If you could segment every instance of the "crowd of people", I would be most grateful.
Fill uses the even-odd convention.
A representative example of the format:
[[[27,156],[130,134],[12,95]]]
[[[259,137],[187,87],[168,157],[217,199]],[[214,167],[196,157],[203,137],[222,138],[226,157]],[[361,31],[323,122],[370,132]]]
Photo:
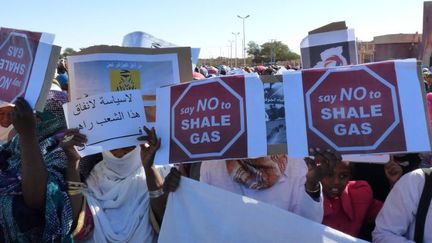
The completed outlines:
[[[418,203],[429,192],[432,196],[432,179],[426,179],[431,170],[426,168],[432,166],[429,153],[392,155],[388,164],[356,164],[345,161],[334,151],[311,148],[311,157],[296,159],[284,154],[236,160],[212,161],[174,166],[164,178],[153,164],[155,155],[160,146],[160,141],[154,128],[145,128],[146,135],[140,138],[142,145],[117,149],[81,158],[73,147],[86,144],[86,136],[75,128],[67,129],[62,107],[68,100],[68,75],[66,62],[61,59],[43,112],[34,112],[25,99],[19,98],[14,105],[3,104],[0,108],[0,124],[2,128],[0,152],[0,242],[156,242],[162,221],[169,193],[175,191],[181,183],[181,176],[189,177],[225,190],[264,202],[341,231],[352,236],[376,242],[432,242],[432,205]],[[287,71],[300,69],[298,67],[262,66],[235,68],[222,65],[216,68],[205,65],[195,68],[194,79],[202,79],[214,76],[256,72],[261,75],[272,75]],[[423,71],[426,92],[432,91],[432,74],[426,67]]]

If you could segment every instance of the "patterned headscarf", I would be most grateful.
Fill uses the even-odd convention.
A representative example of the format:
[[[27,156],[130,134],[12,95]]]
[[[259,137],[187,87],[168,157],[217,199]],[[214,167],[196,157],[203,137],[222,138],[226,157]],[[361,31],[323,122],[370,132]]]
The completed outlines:
[[[48,97],[45,107],[44,112],[38,114],[40,120],[37,124],[36,130],[38,138],[41,154],[48,172],[48,178],[46,195],[45,216],[45,225],[40,225],[30,229],[22,229],[18,226],[18,222],[25,222],[26,218],[15,218],[19,217],[13,213],[15,205],[14,203],[15,197],[22,195],[21,180],[21,170],[22,162],[20,144],[20,138],[18,134],[9,142],[0,147],[0,230],[2,230],[7,242],[51,242],[60,241],[65,242],[71,240],[69,233],[72,225],[72,214],[70,202],[66,192],[65,175],[67,164],[67,158],[54,135],[65,128],[65,120],[62,108],[62,104],[67,101],[67,97],[65,93],[57,91],[49,91]]]
[[[242,184],[251,189],[259,190],[268,188],[272,186],[277,182],[279,178],[284,172],[286,168],[287,164],[287,154],[277,155],[263,157],[255,159],[227,160],[226,165],[228,172],[235,182]]]

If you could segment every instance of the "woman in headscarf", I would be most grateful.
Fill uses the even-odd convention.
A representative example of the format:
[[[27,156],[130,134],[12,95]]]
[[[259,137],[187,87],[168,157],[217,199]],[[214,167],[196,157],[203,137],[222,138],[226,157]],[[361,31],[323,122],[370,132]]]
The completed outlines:
[[[163,217],[167,200],[168,192],[176,190],[180,181],[180,172],[175,169],[171,169],[164,182],[153,164],[155,154],[160,146],[160,139],[157,138],[155,130],[144,127],[147,135],[141,138],[147,142],[145,144],[102,152],[102,161],[95,165],[85,183],[80,182],[79,167],[79,157],[73,148],[74,145],[84,145],[87,138],[76,129],[70,129],[65,134],[64,148],[70,159],[68,174],[69,193],[71,197],[72,205],[77,226],[73,233],[75,241],[92,242],[156,242],[158,229]]]
[[[64,93],[56,91],[49,91],[44,111],[35,116],[32,109],[24,98],[18,98],[12,112],[12,123],[17,133],[10,141],[0,147],[0,242],[67,242],[71,240],[70,233],[72,221],[72,215],[70,203],[66,190],[66,185],[64,180],[67,164],[67,158],[57,140],[58,135],[66,126],[62,108],[62,104],[67,102],[67,97]]]

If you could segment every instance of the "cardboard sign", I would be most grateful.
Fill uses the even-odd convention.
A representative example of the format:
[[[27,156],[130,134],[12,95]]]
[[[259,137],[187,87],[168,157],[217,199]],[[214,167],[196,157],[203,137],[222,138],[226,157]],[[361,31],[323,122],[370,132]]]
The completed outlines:
[[[334,30],[330,30],[333,28],[322,28],[326,32],[314,31],[301,41],[301,54],[302,66],[304,69],[313,68],[322,68],[338,66],[353,65],[358,63],[357,58],[357,52],[355,36],[353,29],[347,29],[345,28]],[[340,26],[336,27],[340,28]]]
[[[282,75],[263,75],[259,77],[263,83],[264,93],[265,111],[266,129],[268,150],[268,154],[283,154],[287,153],[287,146],[285,114],[284,92],[283,87],[283,79]]]
[[[52,78],[54,74],[55,66],[61,48],[52,46],[54,35],[45,33],[34,32],[5,28],[0,28],[0,100],[9,103],[14,103],[17,98],[23,96],[34,109],[41,110],[43,106],[47,91],[46,86],[50,86]],[[32,92],[27,92],[28,89]]]
[[[75,100],[82,97],[114,91],[133,89],[140,89],[143,96],[147,119],[150,122],[154,122],[155,98],[156,88],[163,86],[192,80],[191,63],[191,53],[190,48],[183,47],[175,48],[160,48],[156,49],[106,46],[95,46],[83,50],[75,55],[68,57],[69,75],[70,75],[69,90],[71,100]]]
[[[431,149],[426,110],[424,101],[423,84],[418,76],[418,66],[415,60],[406,60],[402,61],[393,61],[346,67],[309,70],[284,74],[284,87],[289,96],[285,98],[286,114],[291,114],[286,117],[288,144],[288,155],[293,156],[304,156],[308,154],[308,148],[330,148],[345,154],[357,154],[429,151]]]
[[[144,135],[143,127],[146,123],[140,90],[127,90],[129,91],[114,92],[86,97],[63,105],[68,128],[79,128],[81,133],[86,134],[88,142],[83,148],[76,148],[81,156],[99,153],[103,151],[135,145],[139,144],[137,137]]]
[[[157,98],[157,131],[162,139],[162,145],[155,159],[155,164],[173,163],[214,159],[255,157],[267,155],[265,131],[263,88],[258,77],[232,76],[227,76],[197,81],[158,89]]]
[[[365,154],[363,155],[343,155],[342,158],[343,161],[347,161],[359,163],[369,163],[384,164],[390,161],[390,156],[387,154]]]

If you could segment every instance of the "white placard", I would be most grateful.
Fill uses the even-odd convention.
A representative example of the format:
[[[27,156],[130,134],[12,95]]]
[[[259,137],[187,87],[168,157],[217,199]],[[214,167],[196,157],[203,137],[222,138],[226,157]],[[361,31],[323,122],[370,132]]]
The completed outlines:
[[[239,75],[213,78],[160,88],[157,92],[157,119],[156,129],[162,140],[161,147],[155,158],[155,164],[177,163],[216,159],[243,158],[258,157],[267,155],[266,133],[264,103],[264,94],[262,82],[257,76],[248,76]]]
[[[428,118],[425,107],[425,100],[422,81],[418,77],[418,66],[415,59],[407,59],[324,69],[312,69],[284,74],[285,110],[286,117],[288,145],[288,154],[293,157],[302,157],[308,155],[309,148],[330,148],[343,154],[360,155],[431,151],[431,140],[428,130]],[[354,161],[365,161],[383,163],[386,158],[376,159],[369,156],[369,158],[350,157]]]
[[[143,127],[146,122],[140,90],[127,90],[129,91],[113,92],[91,96],[67,103],[63,105],[68,128],[79,128],[81,133],[86,134],[88,142],[83,148],[77,148],[80,155],[84,156],[101,152],[107,150],[136,145],[140,142],[136,138],[145,134]]]

